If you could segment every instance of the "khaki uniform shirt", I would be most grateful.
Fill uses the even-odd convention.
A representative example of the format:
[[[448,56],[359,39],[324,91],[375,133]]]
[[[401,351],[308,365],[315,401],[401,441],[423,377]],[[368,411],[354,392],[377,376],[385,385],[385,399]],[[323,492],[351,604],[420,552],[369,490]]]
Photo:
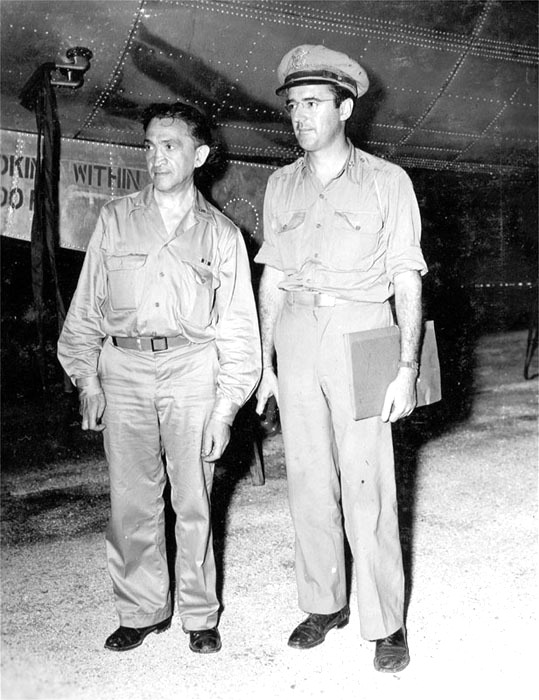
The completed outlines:
[[[264,242],[255,260],[283,271],[286,276],[280,286],[283,290],[313,290],[349,300],[367,302],[384,302],[393,295],[393,279],[398,273],[415,269],[424,275],[427,269],[420,247],[421,224],[417,202],[410,179],[401,167],[354,148],[350,142],[349,156],[341,174],[324,187],[310,169],[307,155],[273,173],[268,180],[264,205]]]
[[[195,204],[172,235],[168,234],[153,196],[153,188],[151,184],[142,191],[104,204],[88,247],[78,284],[58,344],[58,356],[66,372],[73,381],[81,379],[84,386],[97,379],[98,359],[105,336],[185,336],[194,343],[216,342],[220,366],[213,416],[231,423],[237,411],[253,391],[260,375],[260,347],[258,323],[245,244],[237,227],[198,193]]]

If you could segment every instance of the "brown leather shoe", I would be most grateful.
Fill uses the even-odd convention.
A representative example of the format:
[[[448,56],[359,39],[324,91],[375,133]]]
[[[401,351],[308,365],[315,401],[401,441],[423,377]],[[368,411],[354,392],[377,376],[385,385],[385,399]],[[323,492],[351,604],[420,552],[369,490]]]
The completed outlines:
[[[349,606],[347,605],[336,613],[330,614],[311,614],[301,623],[294,629],[288,641],[288,645],[294,648],[301,649],[309,649],[322,643],[325,639],[326,635],[331,629],[344,627],[349,622]]]
[[[104,647],[113,651],[125,651],[133,649],[141,645],[147,635],[153,632],[160,633],[165,631],[171,626],[171,616],[160,623],[141,628],[134,628],[121,626],[107,638]]]
[[[217,628],[213,628],[211,629],[193,631],[189,631],[190,640],[189,647],[193,652],[206,654],[218,652],[222,646],[219,632]]]
[[[403,627],[387,637],[376,641],[376,647],[374,661],[375,669],[381,672],[394,673],[404,670],[409,663],[410,659],[409,654],[405,631]]]

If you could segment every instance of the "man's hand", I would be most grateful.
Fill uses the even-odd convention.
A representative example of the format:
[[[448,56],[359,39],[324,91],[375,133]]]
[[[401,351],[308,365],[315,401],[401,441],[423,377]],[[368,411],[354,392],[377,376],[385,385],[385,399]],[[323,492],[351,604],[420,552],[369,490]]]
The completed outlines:
[[[277,377],[272,368],[268,367],[263,369],[263,371],[260,383],[256,392],[257,401],[256,410],[257,414],[261,415],[264,411],[268,400],[272,395],[274,395],[278,406],[279,403],[278,390],[278,384]]]
[[[105,396],[102,390],[95,393],[89,393],[82,389],[79,392],[79,411],[82,418],[82,430],[90,430],[100,432],[104,430],[105,426],[101,421],[105,409],[106,403]]]
[[[222,456],[229,442],[231,429],[228,424],[216,419],[210,419],[205,427],[203,435],[201,456],[204,461],[209,462],[215,462]]]
[[[417,403],[416,388],[416,380],[417,376],[416,372],[406,368],[400,368],[398,374],[394,381],[388,386],[381,415],[381,420],[385,422],[389,421],[393,423],[402,418],[410,415],[413,411]]]

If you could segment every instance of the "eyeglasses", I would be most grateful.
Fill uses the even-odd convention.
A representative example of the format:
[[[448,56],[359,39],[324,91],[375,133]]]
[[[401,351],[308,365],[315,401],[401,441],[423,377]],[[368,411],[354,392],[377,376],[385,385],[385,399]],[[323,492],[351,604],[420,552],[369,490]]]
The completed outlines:
[[[334,101],[335,98],[329,98],[327,99],[311,99],[301,100],[297,102],[295,101],[290,101],[285,104],[285,109],[289,115],[293,115],[297,110],[300,105],[306,112],[310,114],[315,113],[318,109],[321,103]]]

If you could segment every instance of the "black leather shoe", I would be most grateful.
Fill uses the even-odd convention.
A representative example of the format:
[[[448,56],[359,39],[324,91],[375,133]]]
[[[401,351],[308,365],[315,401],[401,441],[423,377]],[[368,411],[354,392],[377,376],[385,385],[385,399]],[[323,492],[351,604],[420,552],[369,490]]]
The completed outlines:
[[[104,647],[113,651],[125,651],[133,649],[141,645],[147,635],[153,632],[160,633],[165,631],[171,626],[171,617],[170,617],[159,623],[145,627],[139,628],[134,628],[121,626],[107,638]]]
[[[382,672],[395,673],[404,670],[409,663],[410,659],[405,630],[403,627],[387,637],[376,641],[376,647],[374,661],[374,665],[377,670]]]
[[[336,613],[326,615],[324,614],[310,614],[303,622],[298,625],[292,633],[288,641],[288,645],[294,648],[301,649],[309,649],[322,643],[325,639],[326,635],[331,629],[344,627],[349,622],[349,606],[347,605]]]
[[[206,654],[218,652],[222,646],[219,632],[217,628],[212,628],[212,629],[189,631],[190,640],[189,647],[193,652],[198,653]]]

